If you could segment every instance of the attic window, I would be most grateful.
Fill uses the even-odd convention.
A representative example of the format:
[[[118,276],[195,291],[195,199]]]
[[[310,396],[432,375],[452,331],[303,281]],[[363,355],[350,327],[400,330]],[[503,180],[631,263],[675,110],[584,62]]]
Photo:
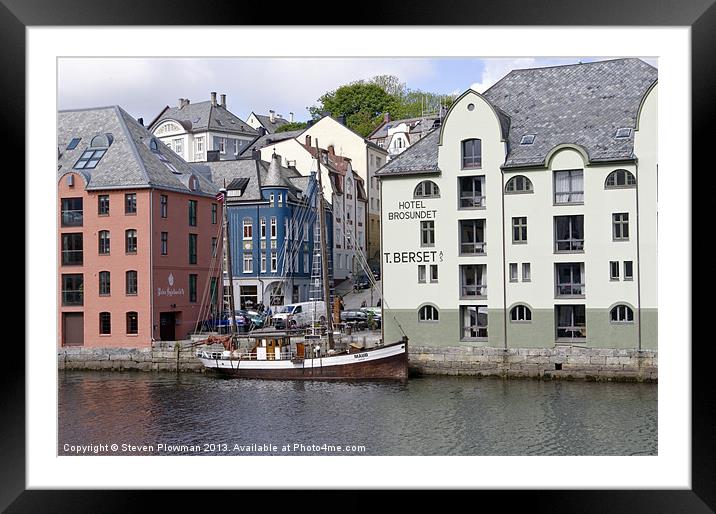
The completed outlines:
[[[217,125],[222,126],[222,124],[221,120],[217,119],[216,121]]]
[[[531,145],[533,144],[535,139],[535,135],[533,134],[527,134],[522,136],[520,143],[520,145]]]
[[[74,169],[94,169],[97,165],[99,161],[107,151],[104,149],[94,150],[90,149],[83,152],[83,153],[74,166]]]
[[[150,142],[150,148],[153,152],[158,153],[159,153],[159,147],[156,139],[152,139]]]
[[[632,129],[630,128],[620,128],[616,130],[615,139],[626,139],[630,137]]]
[[[73,138],[67,146],[66,150],[74,150],[77,146],[81,140],[81,138]]]
[[[113,138],[111,134],[101,134],[92,138],[90,144],[90,148],[107,148],[112,144]]]
[[[176,174],[180,174],[180,173],[168,159],[161,153],[157,150],[156,152],[158,157],[163,163],[172,173]]]

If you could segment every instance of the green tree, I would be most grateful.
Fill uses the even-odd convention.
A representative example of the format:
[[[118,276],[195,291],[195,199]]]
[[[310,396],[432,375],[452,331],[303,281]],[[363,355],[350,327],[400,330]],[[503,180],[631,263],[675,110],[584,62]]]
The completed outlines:
[[[306,122],[290,122],[280,126],[275,132],[277,133],[298,130],[304,129],[308,126]]]

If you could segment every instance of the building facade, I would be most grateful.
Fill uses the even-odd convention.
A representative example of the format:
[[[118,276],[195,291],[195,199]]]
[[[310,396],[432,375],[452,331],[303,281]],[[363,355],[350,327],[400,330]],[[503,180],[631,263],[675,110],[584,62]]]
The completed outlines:
[[[441,107],[438,114],[427,115],[423,117],[412,118],[396,120],[392,120],[389,114],[384,114],[384,120],[368,137],[369,140],[378,146],[387,150],[389,160],[400,154],[434,129],[439,128],[444,116],[443,108]]]
[[[294,122],[293,113],[289,113],[290,118],[287,121],[282,115],[277,113],[273,110],[269,110],[269,115],[262,115],[251,112],[247,119],[247,124],[258,131],[262,127],[268,135],[276,132],[276,130],[287,123]]]
[[[456,100],[441,125],[378,172],[382,182],[384,327],[386,340],[396,340],[405,331],[415,345],[470,345],[502,348],[549,347],[562,344],[591,347],[657,349],[657,131],[657,70],[636,58],[576,65],[513,71],[483,94],[468,90]]]
[[[194,165],[194,169],[219,187],[227,189],[227,208],[232,261],[232,277],[236,308],[255,308],[262,303],[266,309],[293,303],[307,301],[311,292],[311,277],[314,270],[314,253],[316,249],[318,219],[316,206],[317,188],[315,175],[306,177],[294,170],[280,166],[280,156],[276,155],[268,162],[256,159],[210,162],[200,165]],[[325,212],[328,228],[328,248],[331,248],[331,212],[329,207]]]
[[[183,340],[216,309],[220,292],[219,273],[211,273],[213,254],[221,251],[220,240],[210,238],[221,226],[222,206],[215,198],[218,190],[120,108],[114,107],[58,112],[58,242],[58,346],[142,348],[151,346],[153,340]]]
[[[212,92],[210,101],[192,104],[189,99],[180,98],[177,107],[165,107],[149,126],[151,132],[178,155],[188,162],[202,162],[208,160],[209,152],[217,152],[220,160],[236,159],[240,153],[254,141],[259,134],[256,130],[229,111],[226,105],[226,94],[221,94],[217,103],[216,93]]]

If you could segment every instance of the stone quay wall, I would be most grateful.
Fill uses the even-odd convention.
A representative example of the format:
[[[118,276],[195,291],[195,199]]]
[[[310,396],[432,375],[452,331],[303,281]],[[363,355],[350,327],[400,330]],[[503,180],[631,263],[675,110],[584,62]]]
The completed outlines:
[[[68,347],[58,348],[58,370],[75,370],[148,371],[160,371],[203,372],[204,367],[195,355],[195,349],[181,344],[165,344],[149,349],[107,348],[96,348]]]
[[[470,346],[442,347],[410,346],[409,368],[412,376],[427,375],[449,375],[485,377],[555,379],[599,381],[657,382],[658,376],[658,352],[653,350],[640,351],[632,349],[603,349],[563,346],[542,349],[524,348],[512,348],[508,349]]]

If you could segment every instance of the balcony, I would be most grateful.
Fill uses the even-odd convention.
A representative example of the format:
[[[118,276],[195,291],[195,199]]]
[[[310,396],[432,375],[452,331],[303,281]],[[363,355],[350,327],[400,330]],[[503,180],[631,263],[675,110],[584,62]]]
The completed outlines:
[[[460,194],[460,208],[480,208],[485,207],[485,196],[474,195],[464,194]]]
[[[483,284],[478,284],[474,285],[461,285],[461,298],[487,298],[487,286]]]
[[[556,297],[563,297],[568,296],[583,297],[586,293],[585,289],[585,284],[581,283],[566,283],[564,284],[558,284],[556,287]]]
[[[466,242],[460,244],[460,255],[486,255],[486,242]]]
[[[62,290],[62,306],[83,306],[83,292],[80,288],[80,290]]]
[[[83,250],[62,250],[62,265],[83,265]]]
[[[63,210],[61,214],[61,227],[79,227],[83,226],[83,210]]]
[[[556,240],[556,252],[584,252],[584,239],[568,239],[566,240]]]

